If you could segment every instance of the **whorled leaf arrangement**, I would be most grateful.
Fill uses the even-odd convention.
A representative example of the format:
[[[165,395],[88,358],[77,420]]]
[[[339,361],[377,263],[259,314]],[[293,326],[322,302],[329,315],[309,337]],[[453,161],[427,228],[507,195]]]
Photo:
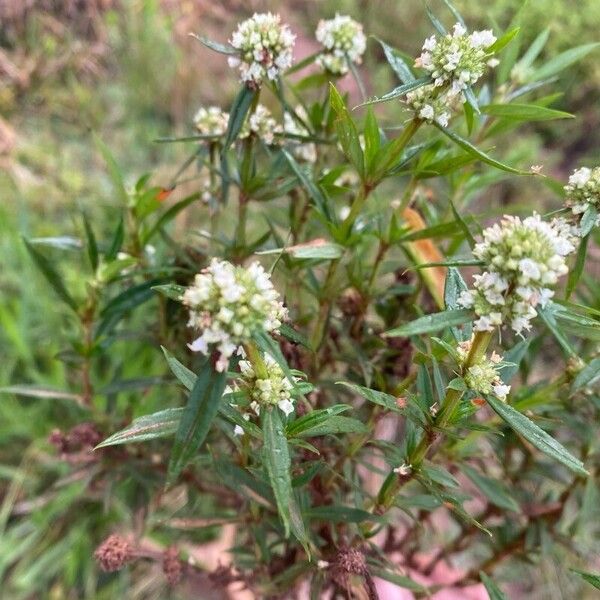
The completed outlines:
[[[196,37],[238,70],[243,84],[231,107],[200,107],[193,121],[198,134],[160,140],[191,144],[191,154],[167,186],[152,188],[144,177],[130,191],[111,152],[98,140],[124,213],[109,241],[97,240],[90,220],[81,221],[89,270],[85,297],[72,293],[40,246],[57,241],[28,240],[27,251],[82,328],[70,367],[82,378],[81,390],[44,392],[48,397],[75,398],[104,441],[79,433],[54,439],[64,457],[96,446],[84,494],[109,508],[98,536],[119,529],[96,552],[101,568],[112,571],[138,560],[161,561],[170,584],[203,571],[202,565],[184,560],[185,528],[225,525],[237,528],[232,564],[207,573],[214,586],[241,583],[258,598],[291,597],[306,583],[313,599],[338,592],[350,597],[378,597],[378,578],[423,595],[437,587],[430,575],[440,562],[477,547],[458,583],[480,582],[494,599],[511,578],[503,570],[496,584],[491,578],[500,562],[544,552],[548,539],[566,538],[561,524],[567,503],[578,508],[568,522],[581,529],[593,507],[598,396],[600,311],[590,300],[598,284],[585,274],[587,248],[598,239],[599,168],[577,168],[565,186],[566,199],[546,199],[554,214],[499,215],[490,197],[490,185],[529,176],[530,187],[556,181],[495,156],[511,155],[506,136],[520,123],[572,118],[538,95],[542,82],[595,48],[588,45],[536,67],[528,63],[527,78],[501,79],[518,61],[519,32],[470,31],[447,1],[456,24],[450,32],[431,14],[437,33],[426,40],[416,60],[386,42],[379,42],[400,86],[363,104],[388,104],[390,117],[352,111],[339,88],[348,73],[357,79],[366,44],[362,24],[344,15],[320,22],[316,35],[323,49],[292,66],[294,35],[276,14],[257,14],[240,24],[226,45]],[[168,366],[159,379],[121,379],[118,353],[135,327],[156,360],[162,344]],[[566,563],[595,587],[598,578],[571,552]],[[170,236],[169,224],[184,210],[189,216],[189,233]],[[163,208],[184,178],[198,189]],[[36,396],[38,388],[14,387],[3,391]],[[536,196],[517,200],[543,211]],[[549,332],[564,356],[551,356]],[[431,546],[427,565],[413,557]],[[123,393],[133,391],[134,404],[124,407]],[[180,543],[182,555],[167,546]]]

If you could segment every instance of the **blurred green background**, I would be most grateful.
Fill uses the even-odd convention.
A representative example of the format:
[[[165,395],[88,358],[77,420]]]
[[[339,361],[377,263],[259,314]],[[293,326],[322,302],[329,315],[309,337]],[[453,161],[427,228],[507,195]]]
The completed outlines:
[[[97,232],[113,230],[110,207],[116,206],[105,164],[93,144],[91,132],[96,132],[111,149],[131,185],[144,173],[151,173],[154,185],[165,186],[186,156],[186,147],[153,143],[156,137],[192,132],[192,116],[200,104],[229,105],[238,83],[222,56],[212,54],[187,35],[197,31],[223,42],[237,23],[253,11],[277,10],[298,34],[296,58],[310,53],[314,46],[314,30],[319,19],[346,12],[365,24],[365,31],[411,54],[417,54],[424,38],[433,32],[421,4],[412,0],[343,0],[266,2],[235,0],[216,2],[209,0],[109,0],[51,1],[2,0],[0,8],[0,387],[24,382],[59,389],[70,389],[69,373],[56,357],[69,333],[69,319],[26,254],[21,237],[82,235],[81,208],[85,208]],[[504,141],[520,165],[544,164],[544,171],[563,179],[573,167],[597,156],[600,139],[592,134],[600,123],[600,53],[596,52],[565,72],[554,87],[564,92],[552,106],[577,114],[577,120],[524,127]],[[542,58],[556,54],[572,46],[597,41],[600,28],[600,1],[533,0],[525,5],[522,0],[455,0],[470,26],[506,28],[519,11],[522,47],[547,28],[550,34]],[[15,477],[33,439],[45,439],[62,414],[56,400],[19,398],[6,393],[0,403],[0,487],[3,491],[0,524],[1,533],[16,485],[35,485]],[[377,43],[371,39],[362,71],[372,94],[386,91],[396,84]],[[160,357],[132,353],[124,368],[133,376],[141,372],[150,376]],[[34,578],[45,577],[63,564],[46,558],[47,564],[20,573],[23,590]],[[63,254],[61,261],[64,276],[71,287],[79,286],[77,261],[70,267]],[[525,189],[505,184],[498,192],[500,199],[515,202]],[[544,579],[558,590],[561,584],[548,568]],[[0,547],[0,581],[8,560]],[[531,196],[534,209],[543,204],[543,197]],[[91,549],[79,548],[84,554],[91,555]]]

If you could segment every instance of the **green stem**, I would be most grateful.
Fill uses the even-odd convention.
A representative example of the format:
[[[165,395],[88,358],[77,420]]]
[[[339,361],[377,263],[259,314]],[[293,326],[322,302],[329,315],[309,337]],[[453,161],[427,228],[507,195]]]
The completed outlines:
[[[410,454],[407,460],[412,469],[411,474],[400,478],[392,471],[385,480],[379,492],[377,502],[380,509],[388,510],[392,506],[398,491],[412,478],[412,474],[416,471],[427,455],[435,440],[434,432],[428,432],[421,439],[419,443]],[[440,429],[447,427],[462,397],[464,392],[453,389],[448,389],[440,410],[435,421],[435,426]],[[492,332],[477,332],[473,339],[470,351],[462,369],[463,374],[470,367],[479,362],[485,354],[492,337]]]

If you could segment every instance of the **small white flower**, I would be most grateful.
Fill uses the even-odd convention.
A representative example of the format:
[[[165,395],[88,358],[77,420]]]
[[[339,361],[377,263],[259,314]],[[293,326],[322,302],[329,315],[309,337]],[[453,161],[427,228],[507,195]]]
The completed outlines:
[[[320,20],[316,32],[316,39],[323,45],[325,49],[318,59],[320,65],[332,74],[343,75],[349,71],[348,60],[360,65],[366,46],[366,39],[362,25],[348,16],[336,14],[335,18],[328,20]]]
[[[576,217],[583,214],[591,206],[595,207],[600,214],[600,166],[593,169],[583,167],[574,171],[569,178],[568,185],[565,186],[566,200],[566,204],[571,210],[572,214]],[[600,215],[595,224],[596,226],[600,225]],[[575,234],[579,235],[578,229]]]
[[[238,52],[237,56],[228,60],[230,66],[234,68],[239,67],[242,81],[252,88],[258,88],[265,78],[272,80],[276,80],[282,70],[289,68],[292,64],[292,51],[295,39],[295,35],[291,33],[287,25],[282,26],[280,16],[269,13],[260,14],[256,13],[251,18],[239,24],[237,29],[232,35],[230,43]]]
[[[207,108],[203,107],[199,108],[194,118],[194,124],[201,135],[221,136],[225,134],[228,125],[229,115],[220,108],[215,106],[211,106]]]
[[[233,435],[236,436],[240,436],[244,435],[244,430],[241,426],[236,424],[234,428]]]
[[[268,332],[277,330],[288,313],[279,300],[279,295],[273,287],[268,275],[257,262],[246,268],[214,258],[208,267],[195,277],[193,285],[187,288],[182,297],[183,304],[190,310],[189,327],[201,330],[201,335],[192,342],[189,346],[192,351],[207,354],[214,348],[219,354],[216,367],[219,370],[226,370],[229,358],[238,350],[240,345],[249,340],[254,332],[263,331]]]
[[[322,570],[325,569],[329,568],[330,564],[328,561],[324,560],[318,560],[317,563],[317,567]]]

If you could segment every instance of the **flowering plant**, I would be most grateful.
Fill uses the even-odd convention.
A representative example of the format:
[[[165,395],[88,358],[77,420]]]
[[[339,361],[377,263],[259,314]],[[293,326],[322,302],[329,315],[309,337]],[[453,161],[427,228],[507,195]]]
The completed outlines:
[[[379,44],[400,85],[379,97],[365,98],[355,111],[338,88],[355,81],[358,92],[365,88],[359,70],[367,44],[361,23],[341,14],[319,23],[315,37],[323,47],[311,57],[293,57],[295,34],[276,14],[257,14],[240,24],[226,45],[197,38],[240,71],[241,87],[231,106],[200,108],[194,120],[196,134],[164,141],[190,144],[191,155],[168,188],[153,188],[144,177],[129,191],[107,147],[97,142],[110,167],[124,214],[108,242],[97,241],[91,222],[82,221],[91,275],[78,299],[34,241],[28,243],[29,252],[82,329],[67,362],[81,384],[76,396],[84,429],[53,433],[58,455],[74,464],[83,455],[84,497],[106,516],[91,536],[99,543],[95,556],[104,572],[162,568],[166,577],[152,580],[158,598],[165,586],[176,586],[183,598],[201,585],[247,590],[256,598],[382,597],[384,581],[423,597],[441,587],[432,575],[444,561],[467,556],[453,586],[479,585],[492,598],[505,598],[501,588],[522,591],[522,577],[512,577],[503,566],[554,551],[594,586],[599,582],[585,559],[586,539],[566,532],[585,529],[594,502],[597,455],[599,307],[588,301],[598,284],[585,273],[586,251],[598,237],[600,168],[580,167],[563,183],[514,161],[505,139],[520,122],[569,118],[573,115],[549,107],[540,90],[584,52],[564,54],[534,68],[538,48],[520,50],[519,29],[470,31],[452,7],[455,24],[450,32],[431,14],[436,31],[413,61],[388,43]],[[500,208],[489,200],[492,185],[523,180],[556,193],[543,207],[536,197]],[[194,547],[229,531],[230,559],[209,568],[196,556]],[[130,374],[111,354],[123,344],[139,344],[149,372]],[[111,598],[129,584],[117,576],[98,579],[93,588]],[[528,62],[528,81],[512,80],[513,65]],[[171,234],[171,222],[187,214],[186,230]],[[187,197],[176,198],[187,185],[195,187]],[[539,374],[552,352],[552,368]],[[489,153],[493,137],[501,148]]]

